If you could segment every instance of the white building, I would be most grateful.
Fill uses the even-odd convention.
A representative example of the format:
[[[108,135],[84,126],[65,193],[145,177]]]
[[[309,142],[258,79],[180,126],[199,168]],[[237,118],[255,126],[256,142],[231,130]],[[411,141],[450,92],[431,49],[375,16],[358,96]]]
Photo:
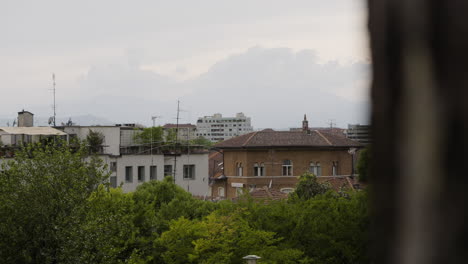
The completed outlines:
[[[235,117],[222,117],[222,114],[217,113],[212,116],[207,116],[197,119],[197,135],[198,137],[202,136],[211,141],[216,142],[225,140],[241,135],[252,132],[253,128],[251,124],[251,118],[246,116],[242,113],[237,113]]]
[[[102,151],[99,156],[109,168],[111,172],[110,183],[112,187],[122,186],[122,189],[126,192],[135,191],[138,185],[151,180],[161,180],[168,175],[173,176],[176,184],[194,195],[201,196],[209,196],[210,192],[208,170],[208,151],[200,149],[193,149],[189,148],[176,155],[167,152],[155,147],[151,151],[151,145],[146,145],[136,144],[134,141],[135,134],[139,133],[140,129],[130,124],[110,126],[71,126],[59,127],[72,138],[76,137],[81,140],[85,140],[90,131],[98,132],[102,133],[104,139]],[[176,158],[176,162],[175,177],[174,176],[174,158]]]

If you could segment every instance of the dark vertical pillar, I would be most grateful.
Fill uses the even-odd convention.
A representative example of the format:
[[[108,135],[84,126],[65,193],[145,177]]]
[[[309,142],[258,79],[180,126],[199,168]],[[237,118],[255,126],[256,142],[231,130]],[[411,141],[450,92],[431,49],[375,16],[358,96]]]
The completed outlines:
[[[372,252],[375,263],[409,263],[413,264],[444,263],[468,263],[468,169],[468,1],[378,0],[368,0],[369,27],[373,68],[372,97],[372,117],[374,137],[372,173],[373,195],[373,244]]]

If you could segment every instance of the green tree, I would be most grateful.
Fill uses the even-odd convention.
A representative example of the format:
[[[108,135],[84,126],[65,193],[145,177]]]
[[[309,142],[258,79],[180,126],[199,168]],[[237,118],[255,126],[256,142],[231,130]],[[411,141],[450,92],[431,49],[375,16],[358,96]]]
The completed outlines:
[[[371,159],[372,157],[371,152],[371,148],[372,147],[368,146],[359,152],[359,158],[356,169],[359,175],[359,180],[363,182],[367,182],[369,178]]]
[[[171,143],[175,142],[177,138],[177,133],[175,128],[171,128],[167,130],[165,138],[165,141]]]
[[[314,174],[310,173],[305,173],[300,176],[295,192],[292,193],[291,196],[292,199],[310,199],[316,196],[316,195],[323,194],[330,190],[330,187],[326,184],[318,183],[317,178]]]
[[[163,140],[163,131],[162,127],[158,126],[159,127],[153,127],[145,128],[139,132],[134,135],[134,139],[137,143],[142,144],[150,144],[152,141],[154,145],[161,145]]]
[[[209,147],[213,146],[213,142],[212,142],[204,137],[202,136],[199,137],[190,141],[191,144],[193,145],[197,145],[204,146],[209,148]]]
[[[133,221],[134,217],[134,202],[132,198],[132,194],[124,194],[121,188],[111,188],[108,190],[101,184],[98,189],[89,196],[84,212],[79,212],[85,215],[83,221],[69,232],[70,239],[66,241],[64,247],[67,251],[65,255],[64,260],[69,263],[127,263],[132,258],[138,257],[138,251],[135,247],[135,238],[138,234],[138,230],[135,226]]]
[[[87,158],[87,150],[83,145],[72,149],[65,143],[61,142],[48,145],[29,145],[17,151],[14,159],[2,165],[0,172],[0,258],[3,263],[58,263],[64,256],[64,246],[69,239],[68,235],[70,230],[79,225],[83,219],[82,213],[88,198],[98,185],[107,181],[108,175],[101,161],[95,158]]]
[[[86,142],[91,153],[98,153],[102,151],[104,140],[104,136],[101,132],[97,131],[94,131],[90,129],[87,136],[86,137]]]

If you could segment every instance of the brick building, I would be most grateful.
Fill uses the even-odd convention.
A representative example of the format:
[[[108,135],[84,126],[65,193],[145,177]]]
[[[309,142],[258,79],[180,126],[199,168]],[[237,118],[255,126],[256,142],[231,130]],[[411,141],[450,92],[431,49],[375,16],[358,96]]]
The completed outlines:
[[[269,129],[250,133],[221,142],[214,146],[223,152],[223,161],[224,173],[223,177],[214,179],[212,190],[213,197],[221,197],[223,193],[229,199],[236,197],[244,190],[267,187],[287,193],[293,191],[297,183],[299,176],[305,172],[311,172],[322,178],[326,178],[330,176],[347,176],[352,175],[354,150],[363,147],[360,143],[339,135],[316,130],[309,130],[306,118],[304,118],[302,131],[276,131]]]

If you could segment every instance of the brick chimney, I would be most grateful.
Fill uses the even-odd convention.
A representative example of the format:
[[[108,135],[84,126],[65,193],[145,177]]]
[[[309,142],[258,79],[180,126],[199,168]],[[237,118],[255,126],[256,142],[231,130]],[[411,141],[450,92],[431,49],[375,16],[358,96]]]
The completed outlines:
[[[304,120],[302,122],[302,131],[306,133],[309,133],[309,127],[307,119],[306,114],[304,114]]]

